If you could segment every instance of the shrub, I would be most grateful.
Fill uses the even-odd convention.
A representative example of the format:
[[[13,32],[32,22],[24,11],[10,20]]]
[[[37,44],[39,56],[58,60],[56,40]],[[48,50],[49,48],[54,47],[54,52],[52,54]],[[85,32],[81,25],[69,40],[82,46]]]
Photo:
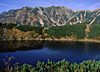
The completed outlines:
[[[64,60],[56,62],[55,62],[48,60],[48,62],[47,63],[39,61],[37,63],[36,67],[32,67],[34,66],[28,64],[24,64],[21,66],[19,66],[16,68],[13,67],[12,71],[17,72],[100,72],[100,61],[91,60],[85,61],[81,62],[83,63],[76,64],[78,63],[73,63],[66,61],[65,62],[65,58]]]

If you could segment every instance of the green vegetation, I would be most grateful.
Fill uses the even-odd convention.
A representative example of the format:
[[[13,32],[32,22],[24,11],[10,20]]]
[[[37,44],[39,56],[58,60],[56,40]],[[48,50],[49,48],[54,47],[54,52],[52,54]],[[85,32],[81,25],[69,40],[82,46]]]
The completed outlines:
[[[91,26],[91,30],[89,34],[89,38],[94,38],[100,35],[100,24],[94,24]]]
[[[63,35],[63,37],[67,36],[71,36],[72,35],[77,36],[77,38],[84,38],[85,37],[85,33],[84,28],[85,30],[85,24],[75,24],[75,25],[61,26],[50,27],[48,30],[48,34],[51,36],[58,36],[62,37]]]
[[[8,71],[6,67],[4,71],[6,72],[100,72],[100,61],[94,61],[96,60],[90,61],[92,60],[84,61],[83,62],[78,64],[76,63],[71,63],[67,61],[63,60],[61,61],[55,62],[48,60],[48,62],[47,63],[38,61],[36,67],[31,66],[33,65],[25,64],[21,65],[23,66],[18,66],[18,64],[15,65],[11,67],[9,67]],[[11,68],[11,71],[10,70]]]
[[[17,24],[9,23],[11,24],[4,24],[0,23],[0,29],[4,28],[11,29],[17,27]]]
[[[31,40],[37,38],[39,39],[40,37],[42,40],[43,36],[44,38],[48,38],[57,39],[55,38],[60,39],[62,38],[65,39],[63,38],[68,39],[73,39],[71,40],[78,39],[83,39],[87,37],[85,36],[87,36],[85,31],[86,29],[86,23],[78,23],[76,24],[70,25],[68,24],[64,26],[54,26],[50,27],[45,30],[44,29],[46,28],[42,27],[37,27],[29,25],[21,25],[17,26],[16,24],[0,24],[0,40],[2,39],[6,39],[4,40],[8,39],[9,40],[13,38],[17,38],[16,39],[12,39],[15,40],[16,40],[20,38],[22,38],[24,38],[22,39],[27,38],[28,40],[29,36]],[[100,24],[92,24],[90,28],[89,26],[90,32],[86,33],[88,34],[88,36],[87,38],[96,39],[100,39]],[[16,32],[14,35],[14,31],[16,31]],[[16,37],[20,37],[18,38]]]
[[[29,25],[21,25],[17,27],[18,29],[25,32],[30,31],[34,31],[39,34],[42,34],[41,28],[42,29],[41,27],[36,27]]]
[[[17,27],[18,29],[25,32],[28,31],[33,31],[34,29],[34,27],[30,25],[21,25]]]

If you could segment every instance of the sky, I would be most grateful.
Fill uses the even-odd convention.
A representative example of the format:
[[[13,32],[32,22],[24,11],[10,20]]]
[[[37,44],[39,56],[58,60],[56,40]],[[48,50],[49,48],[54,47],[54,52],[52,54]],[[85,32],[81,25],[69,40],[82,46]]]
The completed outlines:
[[[42,7],[57,6],[64,6],[68,8],[70,8],[74,10],[94,10],[100,8],[100,0],[0,0],[0,12],[7,11],[13,9],[17,9],[21,8],[25,6],[33,7],[37,7],[42,6]]]

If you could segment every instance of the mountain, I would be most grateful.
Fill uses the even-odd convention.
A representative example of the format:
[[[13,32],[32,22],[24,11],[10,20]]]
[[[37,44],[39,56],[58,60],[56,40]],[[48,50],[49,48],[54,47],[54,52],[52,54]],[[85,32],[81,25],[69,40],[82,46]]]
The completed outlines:
[[[13,23],[19,25],[25,25],[23,24],[27,25],[28,23],[28,25],[39,26],[45,27],[52,26],[62,26],[68,24],[84,23],[92,24],[93,23],[100,24],[100,9],[99,9],[92,11],[88,10],[78,11],[74,11],[71,9],[69,9],[63,6],[52,6],[50,7],[37,7],[33,8],[29,7],[24,7],[20,9],[12,10],[7,11],[9,12],[4,12],[0,13],[0,23]]]

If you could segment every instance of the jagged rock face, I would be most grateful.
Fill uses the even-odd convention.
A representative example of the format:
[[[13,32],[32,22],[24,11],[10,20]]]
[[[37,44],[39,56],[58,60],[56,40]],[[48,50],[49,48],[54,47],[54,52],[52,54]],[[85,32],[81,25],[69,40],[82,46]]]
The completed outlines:
[[[15,10],[11,10],[7,12],[4,12],[0,14],[0,22],[3,23],[8,23],[23,24],[28,24],[36,26],[43,26],[41,27],[46,26],[60,26],[64,25],[68,23],[73,24],[75,24],[79,22],[80,23],[85,22],[92,23],[96,23],[100,24],[100,9],[93,11],[78,11],[76,12],[72,10],[62,6],[63,7],[57,6],[59,7],[52,6],[50,7],[35,7],[37,8],[24,7],[20,9]]]

